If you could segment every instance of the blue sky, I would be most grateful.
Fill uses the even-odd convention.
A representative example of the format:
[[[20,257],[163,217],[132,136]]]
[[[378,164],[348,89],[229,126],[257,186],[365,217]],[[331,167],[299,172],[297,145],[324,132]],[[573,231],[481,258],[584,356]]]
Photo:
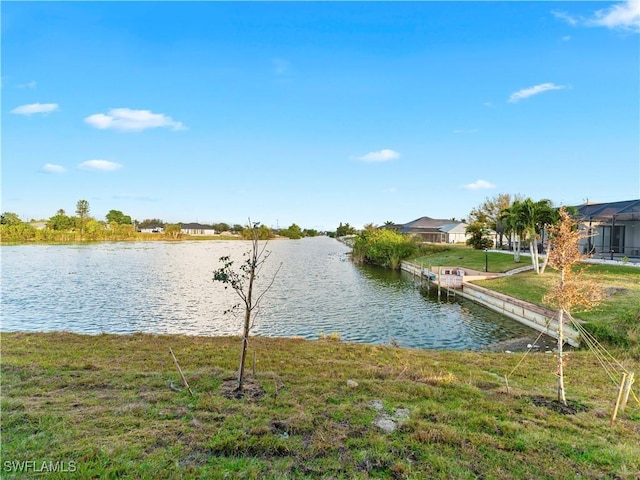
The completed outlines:
[[[272,226],[287,226],[294,222],[304,228],[333,229],[342,221],[358,227],[368,223],[407,222],[421,216],[466,218],[471,209],[500,192],[549,199],[559,206],[640,198],[640,0],[621,2],[334,2],[314,3],[280,2],[2,2],[2,211],[13,211],[25,219],[51,217],[60,207],[72,215],[78,199],[88,199],[92,215],[101,220],[110,209],[120,210],[135,219],[160,218],[166,221],[246,223],[247,218]]]

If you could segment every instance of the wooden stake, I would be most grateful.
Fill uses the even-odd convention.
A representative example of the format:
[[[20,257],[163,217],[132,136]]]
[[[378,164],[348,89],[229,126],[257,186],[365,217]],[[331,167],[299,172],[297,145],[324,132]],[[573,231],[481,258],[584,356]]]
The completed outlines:
[[[509,396],[510,394],[510,389],[508,381],[508,377],[505,375],[504,377],[506,385],[507,393]]]
[[[620,411],[624,411],[625,408],[627,404],[632,385],[634,382],[634,372],[630,372],[626,380],[624,387],[624,391],[620,407]]]
[[[616,403],[611,420],[611,426],[612,426],[616,418],[623,393],[624,387],[626,382],[627,374],[626,372],[623,372],[622,380],[620,386],[618,394]]]
[[[194,396],[193,392],[188,384],[186,379],[178,362],[171,348],[169,348],[170,353],[177,368],[182,379],[182,381],[184,385],[188,390],[192,397],[193,396]]]
[[[256,352],[254,349],[253,356],[253,361],[252,370],[253,376],[255,379],[256,375]]]

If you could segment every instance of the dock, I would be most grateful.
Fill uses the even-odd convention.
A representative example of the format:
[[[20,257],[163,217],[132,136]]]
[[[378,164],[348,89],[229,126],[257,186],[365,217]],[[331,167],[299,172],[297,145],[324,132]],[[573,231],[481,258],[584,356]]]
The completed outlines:
[[[550,337],[557,339],[559,334],[559,326],[556,311],[490,290],[472,283],[474,281],[501,276],[505,274],[495,274],[482,272],[451,266],[425,268],[406,262],[402,262],[401,269],[413,275],[421,288],[430,291],[434,288],[439,298],[443,295],[450,297],[460,296],[480,304],[494,311],[513,319]],[[563,337],[566,343],[574,347],[580,347],[580,335],[578,331],[567,324],[563,324]]]

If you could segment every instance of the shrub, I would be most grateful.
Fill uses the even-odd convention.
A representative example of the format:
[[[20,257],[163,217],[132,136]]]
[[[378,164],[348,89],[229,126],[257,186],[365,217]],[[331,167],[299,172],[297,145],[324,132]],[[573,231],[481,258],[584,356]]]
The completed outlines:
[[[382,266],[393,269],[398,269],[402,260],[415,255],[418,250],[418,246],[417,241],[414,237],[410,237],[388,229],[381,229],[377,230],[366,230],[360,233],[356,238],[353,245],[352,256],[355,262],[365,263],[369,263]]]

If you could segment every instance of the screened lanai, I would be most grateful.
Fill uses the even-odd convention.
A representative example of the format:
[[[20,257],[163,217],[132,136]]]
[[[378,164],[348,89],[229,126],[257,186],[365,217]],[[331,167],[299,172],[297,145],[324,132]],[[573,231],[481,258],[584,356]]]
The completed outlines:
[[[626,201],[603,203],[589,203],[577,206],[578,213],[577,218],[591,235],[582,242],[581,247],[583,253],[602,258],[619,259],[625,257],[632,259],[640,259],[640,199]]]

